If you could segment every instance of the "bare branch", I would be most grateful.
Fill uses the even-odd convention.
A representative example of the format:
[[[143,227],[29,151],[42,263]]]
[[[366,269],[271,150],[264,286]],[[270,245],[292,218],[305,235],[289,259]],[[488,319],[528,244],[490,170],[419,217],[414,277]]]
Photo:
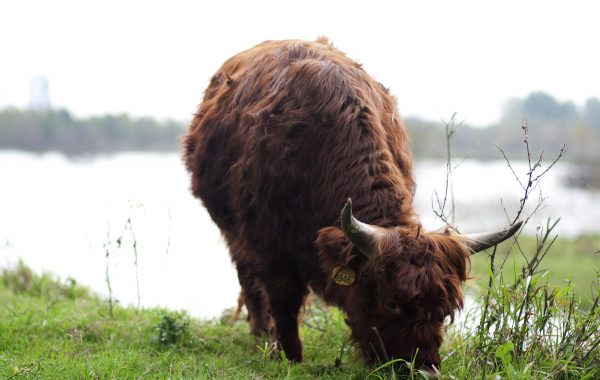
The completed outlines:
[[[566,152],[566,144],[563,143],[558,155],[550,165],[540,174],[532,181],[537,182],[539,182],[539,179],[549,171],[564,155]]]
[[[437,208],[434,206],[432,198],[432,208],[436,216],[442,220],[445,224],[453,226],[455,221],[455,200],[452,182],[452,172],[457,166],[452,166],[452,161],[451,140],[458,127],[463,125],[464,121],[456,124],[456,111],[448,121],[442,120],[445,125],[446,139],[446,168],[445,185],[443,198],[440,197],[436,190],[434,191]],[[446,208],[449,196],[450,206],[449,215],[446,214]]]
[[[526,150],[528,170],[525,181],[521,180],[515,171],[510,161],[501,147],[497,146],[517,181],[523,190],[523,196],[520,200],[519,208],[514,218],[511,222],[511,225],[515,223],[521,218],[525,208],[525,206],[531,194],[538,186],[541,179],[564,155],[566,151],[566,146],[564,143],[556,158],[538,175],[537,171],[542,169],[543,155],[542,151],[535,162],[532,162],[532,157],[529,142],[527,119],[525,117],[521,127],[524,134],[524,142]],[[528,220],[539,208],[544,199],[540,194],[539,203],[526,219]]]

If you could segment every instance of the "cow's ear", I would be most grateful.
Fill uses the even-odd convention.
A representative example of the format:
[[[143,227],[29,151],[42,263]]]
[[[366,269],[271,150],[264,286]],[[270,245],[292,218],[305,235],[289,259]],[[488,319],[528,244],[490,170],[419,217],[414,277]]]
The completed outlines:
[[[351,259],[350,255],[352,252],[352,245],[340,228],[334,227],[326,227],[319,231],[315,242],[318,254],[319,260],[323,270],[326,272],[334,270],[335,268],[348,263]]]

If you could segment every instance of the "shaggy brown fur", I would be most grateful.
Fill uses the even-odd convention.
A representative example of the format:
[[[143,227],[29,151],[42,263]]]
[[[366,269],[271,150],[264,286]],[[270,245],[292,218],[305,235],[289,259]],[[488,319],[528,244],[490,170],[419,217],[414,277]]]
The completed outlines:
[[[252,331],[256,334],[272,330],[290,360],[302,361],[302,344],[298,334],[299,310],[310,287],[327,302],[336,305],[347,313],[353,338],[368,361],[386,357],[410,359],[416,354],[420,364],[440,366],[438,350],[442,340],[444,318],[462,306],[461,282],[466,279],[469,254],[456,238],[445,234],[421,232],[412,204],[415,187],[412,171],[412,160],[405,130],[396,110],[395,101],[386,88],[374,80],[357,64],[335,48],[323,37],[314,42],[293,40],[264,42],[227,60],[212,79],[184,141],[184,161],[192,176],[192,193],[200,198],[224,235],[237,268]],[[348,196],[354,200],[354,215],[361,221],[382,227],[385,233],[373,258],[368,259],[355,248],[340,229],[340,212]],[[332,279],[338,267],[352,268],[357,274],[356,282],[348,286],[335,284]]]

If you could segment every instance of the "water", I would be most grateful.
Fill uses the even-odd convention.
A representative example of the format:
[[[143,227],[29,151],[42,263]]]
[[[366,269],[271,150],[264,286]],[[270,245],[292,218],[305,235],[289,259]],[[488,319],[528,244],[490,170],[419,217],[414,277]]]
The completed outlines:
[[[188,179],[177,155],[131,154],[85,161],[69,161],[58,155],[36,156],[18,153],[1,153],[0,158],[0,171],[3,175],[0,202],[0,244],[9,245],[0,251],[0,265],[16,262],[20,258],[37,271],[48,271],[63,277],[72,276],[80,282],[105,295],[107,291],[105,279],[106,260],[105,247],[107,240],[114,242],[108,248],[114,252],[116,239],[124,234],[122,247],[109,257],[109,270],[114,296],[124,304],[137,304],[137,296],[132,235],[125,227],[129,217],[137,240],[140,297],[143,305],[160,305],[175,309],[186,309],[193,315],[205,317],[218,315],[224,308],[233,306],[238,290],[237,278],[218,230],[199,203],[188,192]]]
[[[189,179],[177,154],[126,154],[110,157],[71,161],[58,154],[36,155],[17,152],[0,152],[0,266],[12,265],[21,258],[35,270],[51,272],[63,278],[72,277],[103,295],[108,295],[105,275],[107,263],[106,250],[110,252],[108,265],[113,294],[122,304],[136,305],[138,301],[133,246],[134,238],[137,243],[140,302],[144,306],[163,306],[172,309],[184,309],[198,317],[215,317],[224,309],[235,305],[239,288],[236,274],[219,233],[202,206],[189,192]],[[463,232],[507,226],[506,208],[511,219],[524,193],[504,162],[464,161],[454,171],[453,184],[457,210],[456,223]],[[599,232],[600,208],[600,192],[564,187],[562,181],[573,168],[561,162],[541,181],[545,205],[532,220],[528,232],[534,234],[536,225],[544,225],[548,217],[562,217],[558,232],[568,236],[586,232]],[[418,188],[415,206],[426,228],[433,229],[443,225],[431,211],[434,188],[442,197],[445,185],[444,165],[438,162],[420,162],[415,169]],[[526,164],[517,163],[514,170],[523,177],[527,172]],[[536,206],[539,194],[532,194],[531,206]],[[115,241],[122,236],[122,246],[117,248]],[[126,226],[130,218],[134,237]]]
[[[468,160],[459,164],[453,171],[452,183],[454,189],[456,208],[455,223],[462,232],[485,230],[505,226],[514,219],[525,192],[504,160],[485,162]],[[572,163],[560,162],[543,175],[538,184],[530,194],[520,219],[525,219],[537,208],[524,232],[534,234],[538,227],[546,227],[549,218],[555,220],[560,217],[561,221],[555,231],[562,236],[575,236],[579,234],[600,232],[600,191],[591,187],[585,188],[566,187],[567,180],[577,167]],[[445,186],[445,167],[442,163],[429,161],[416,164],[417,193],[414,206],[420,214],[424,225],[433,227],[441,224],[432,211],[432,199],[435,206],[435,190],[442,199]],[[527,184],[528,166],[526,162],[515,162],[510,164],[523,185]],[[534,171],[533,179],[541,174],[546,167]]]

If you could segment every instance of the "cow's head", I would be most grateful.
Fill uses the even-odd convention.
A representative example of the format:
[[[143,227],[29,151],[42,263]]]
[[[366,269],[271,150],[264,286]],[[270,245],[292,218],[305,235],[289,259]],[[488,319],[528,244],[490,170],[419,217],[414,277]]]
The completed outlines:
[[[444,319],[463,306],[461,283],[467,279],[470,255],[499,243],[514,234],[522,224],[516,224],[509,229],[498,232],[469,235],[461,235],[449,229],[437,232],[421,231],[420,225],[383,228],[363,223],[352,216],[352,200],[348,199],[341,216],[341,228],[329,227],[321,230],[317,239],[321,268],[329,277],[324,290],[326,298],[334,300],[346,312],[353,339],[359,346],[364,356],[370,361],[387,360],[401,358],[409,361],[415,357],[418,365],[439,367],[440,359],[438,351],[442,341]]]

